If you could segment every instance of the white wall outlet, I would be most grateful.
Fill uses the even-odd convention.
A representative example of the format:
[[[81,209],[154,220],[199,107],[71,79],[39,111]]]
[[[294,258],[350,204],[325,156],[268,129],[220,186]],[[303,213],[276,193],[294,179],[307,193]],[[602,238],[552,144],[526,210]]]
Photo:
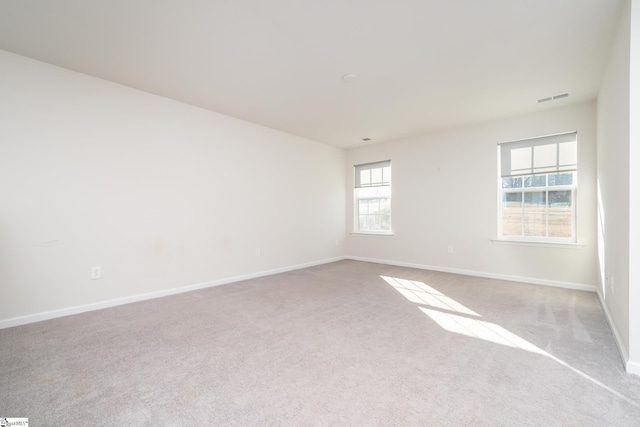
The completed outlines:
[[[447,248],[447,253],[451,254],[454,253],[454,249],[453,245],[448,245]]]
[[[101,279],[101,266],[92,266],[91,269],[91,278],[92,280],[97,279]]]
[[[255,250],[255,256],[257,257],[261,256],[261,250],[262,249],[258,248],[256,249]]]

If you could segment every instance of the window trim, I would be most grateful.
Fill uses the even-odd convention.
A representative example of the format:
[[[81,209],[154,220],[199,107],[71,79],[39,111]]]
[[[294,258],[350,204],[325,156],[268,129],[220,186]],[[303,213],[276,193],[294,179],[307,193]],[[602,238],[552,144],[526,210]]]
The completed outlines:
[[[391,172],[391,160],[386,160],[373,162],[353,165],[353,225],[351,234],[355,235],[378,236],[393,236],[392,206],[392,189],[391,176],[388,181],[384,181],[384,175],[381,185],[361,185],[360,181],[359,172],[363,170],[389,167]],[[359,200],[374,200],[377,199],[388,199],[390,212],[389,217],[389,230],[364,230],[359,228]],[[382,188],[389,187],[389,196],[370,196],[358,197],[357,192],[358,189],[374,188]]]
[[[585,244],[578,242],[569,242],[547,241],[533,241],[515,240],[500,238],[491,239],[492,244],[505,245],[528,246],[535,247],[561,248],[572,249],[580,249],[584,248]]]
[[[497,156],[497,238],[491,239],[494,244],[508,244],[551,247],[563,247],[580,248],[585,246],[578,242],[578,190],[577,131],[572,131],[518,140],[498,143]],[[539,192],[543,191],[548,195],[548,191],[572,191],[572,237],[525,236],[503,236],[503,197],[505,193],[514,193]],[[518,173],[512,175],[503,173],[504,162],[502,157],[503,149],[507,144],[517,147],[537,146],[545,145],[544,140],[548,141],[547,144],[551,144],[555,141],[561,140],[573,134],[576,142],[576,160],[575,167],[562,170],[558,168],[560,164],[556,164],[556,170],[550,170],[535,172],[535,167],[532,162],[531,172],[526,174]],[[530,187],[525,187],[510,189],[502,188],[502,178],[510,176],[524,176],[560,173],[573,172],[573,184],[567,185],[549,186],[547,181],[546,186]],[[547,204],[546,218],[548,231],[548,196],[546,196]]]

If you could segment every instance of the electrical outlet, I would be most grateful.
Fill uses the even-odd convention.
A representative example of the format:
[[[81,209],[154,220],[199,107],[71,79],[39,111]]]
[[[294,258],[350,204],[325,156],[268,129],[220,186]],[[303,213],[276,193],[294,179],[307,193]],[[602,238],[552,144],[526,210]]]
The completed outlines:
[[[101,279],[101,266],[92,266],[91,269],[91,278],[92,280],[97,279]]]
[[[451,254],[454,253],[454,249],[453,245],[448,245],[447,248],[447,253]]]
[[[256,250],[255,248],[255,256],[257,257],[261,256],[261,249],[257,248]]]

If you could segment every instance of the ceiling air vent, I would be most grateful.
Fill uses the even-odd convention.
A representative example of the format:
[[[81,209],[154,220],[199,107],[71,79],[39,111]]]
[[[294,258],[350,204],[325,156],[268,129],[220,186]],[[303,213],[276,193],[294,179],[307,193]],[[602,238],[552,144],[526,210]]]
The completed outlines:
[[[542,103],[560,99],[566,98],[570,96],[571,95],[567,92],[568,93],[564,93],[548,97],[540,99],[537,100],[538,103]]]

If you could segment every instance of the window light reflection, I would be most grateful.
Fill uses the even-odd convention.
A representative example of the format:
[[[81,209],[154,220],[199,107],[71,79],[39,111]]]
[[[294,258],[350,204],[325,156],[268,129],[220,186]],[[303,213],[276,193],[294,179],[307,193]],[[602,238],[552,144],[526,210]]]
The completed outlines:
[[[480,320],[424,308],[420,306],[420,310],[427,315],[441,327],[448,331],[480,339],[487,341],[544,355],[549,355],[547,353],[525,340],[496,324]]]
[[[601,388],[636,407],[640,407],[640,404],[585,373],[509,331],[499,325],[468,316],[482,317],[477,313],[422,282],[385,276],[379,276],[411,302],[424,306],[429,306],[433,308],[417,307],[443,329],[451,332],[483,340],[545,356]]]
[[[412,302],[450,311],[480,317],[478,314],[461,304],[451,298],[446,296],[423,282],[384,276],[379,276],[398,291],[402,295],[407,299]]]

